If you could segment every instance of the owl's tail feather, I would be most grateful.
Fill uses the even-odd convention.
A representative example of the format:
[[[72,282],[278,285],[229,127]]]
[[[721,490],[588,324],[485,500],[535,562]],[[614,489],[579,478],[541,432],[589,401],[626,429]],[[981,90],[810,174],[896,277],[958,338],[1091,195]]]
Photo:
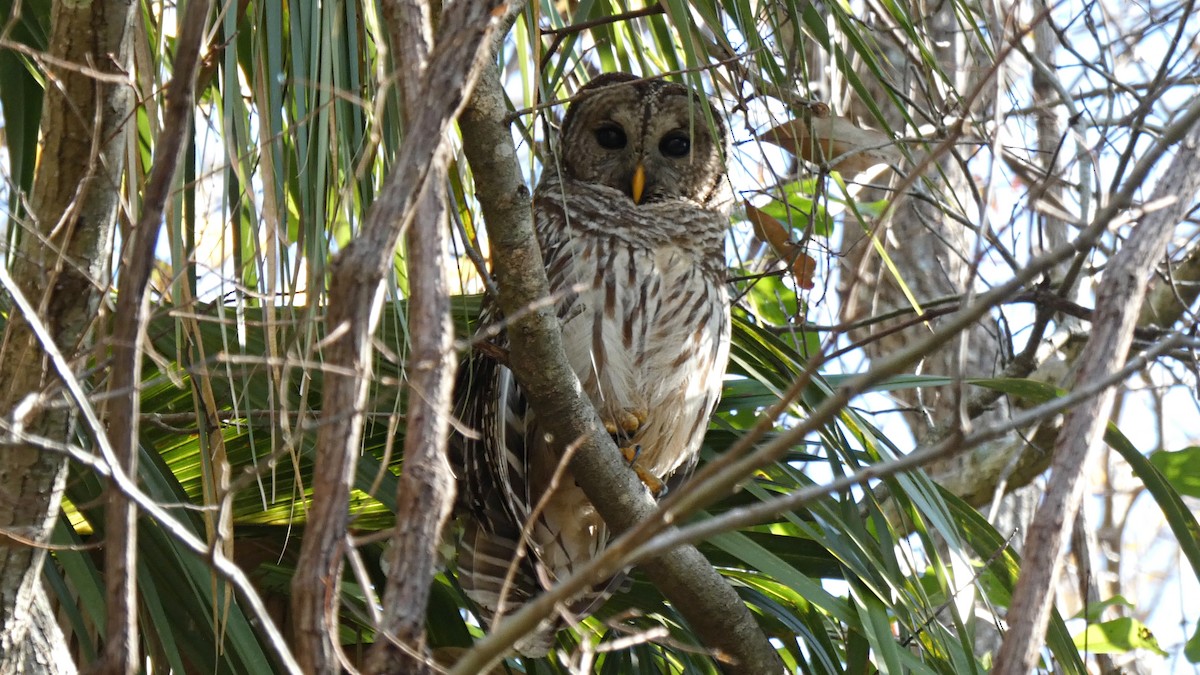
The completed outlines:
[[[504,589],[504,581],[512,561],[516,559],[518,548],[516,537],[497,532],[491,532],[468,519],[458,549],[458,578],[465,593],[478,607],[480,617],[489,628],[493,625],[502,592],[504,596],[504,610],[506,614],[514,613],[542,591],[531,554],[526,555],[517,568],[508,589]],[[597,609],[614,593],[628,591],[629,579],[625,571],[573,598],[566,608],[570,616],[585,617]],[[566,626],[562,612],[550,617],[542,620],[536,628],[515,644],[517,651],[525,657],[542,658],[554,647],[557,632]]]
[[[510,566],[517,555],[518,545],[516,539],[483,529],[473,522],[467,522],[458,553],[458,578],[464,591],[470,599],[478,605],[482,619],[489,627],[493,624],[503,591],[505,614],[512,614],[541,590],[534,574],[532,564],[527,556],[518,566],[510,586],[505,591],[504,582]],[[561,618],[553,617],[541,622],[535,630],[518,641],[515,646],[524,657],[539,658],[544,656],[553,648],[556,632],[564,626]]]

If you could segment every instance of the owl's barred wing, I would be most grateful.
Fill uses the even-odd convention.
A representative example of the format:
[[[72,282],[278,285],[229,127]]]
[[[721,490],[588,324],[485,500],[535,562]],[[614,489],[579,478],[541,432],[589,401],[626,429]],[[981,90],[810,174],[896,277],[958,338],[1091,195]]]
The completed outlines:
[[[463,537],[458,546],[458,577],[462,589],[478,607],[481,617],[490,627],[499,611],[511,614],[579,564],[587,563],[608,539],[604,530],[594,532],[590,555],[578,552],[578,544],[563,541],[560,525],[564,517],[573,521],[575,514],[553,499],[540,514],[534,514],[540,494],[539,488],[530,486],[530,472],[541,473],[530,464],[554,455],[537,430],[536,420],[510,370],[486,356],[476,353],[461,370],[456,389],[456,413],[465,427],[478,433],[473,439],[457,434],[452,445],[455,469],[460,481],[458,512],[466,515]],[[565,624],[561,615],[544,620],[535,631],[517,643],[516,648],[525,656],[543,657],[553,645],[555,634]],[[613,593],[624,575],[575,596],[565,608],[570,616],[588,615]],[[579,489],[572,484],[560,492],[568,494]]]

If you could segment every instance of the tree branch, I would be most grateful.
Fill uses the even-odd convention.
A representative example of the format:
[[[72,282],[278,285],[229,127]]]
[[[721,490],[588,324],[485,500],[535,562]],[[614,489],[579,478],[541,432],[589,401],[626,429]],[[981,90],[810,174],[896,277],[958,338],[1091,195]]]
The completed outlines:
[[[69,436],[71,413],[44,404],[57,399],[58,386],[48,354],[59,348],[74,358],[89,341],[86,332],[95,318],[102,290],[107,286],[109,253],[114,234],[126,156],[126,142],[134,101],[129,70],[133,59],[130,36],[136,3],[115,0],[86,3],[53,2],[49,52],[30,54],[43,68],[46,76],[38,161],[30,198],[30,222],[20,234],[18,250],[7,253],[13,279],[3,274],[13,299],[22,294],[34,300],[11,313],[0,348],[0,415],[29,432],[62,441]],[[40,641],[62,637],[44,622],[54,614],[36,610],[45,603],[41,574],[46,555],[45,548],[0,544],[0,656],[0,672],[27,672],[25,658],[46,651]],[[0,522],[33,542],[46,543],[57,519],[66,478],[66,459],[19,439],[0,453]],[[38,672],[74,672],[75,663],[54,659]],[[38,336],[35,325],[47,328]]]
[[[167,91],[164,122],[144,194],[142,214],[123,255],[112,338],[112,359],[109,393],[116,393],[109,406],[109,436],[122,469],[128,475],[137,476],[138,432],[142,351],[148,317],[146,292],[155,261],[154,253],[166,205],[193,116],[195,80],[212,0],[193,0],[181,19],[174,69]],[[106,639],[104,657],[94,666],[94,672],[133,673],[140,669],[137,620],[137,508],[115,484],[108,485],[105,530]]]
[[[1068,413],[1055,445],[1052,476],[1023,547],[1024,561],[1009,611],[1010,625],[992,671],[998,675],[1021,675],[1034,667],[1043,640],[1054,600],[1053,586],[1063,564],[1063,547],[1081,503],[1083,487],[1081,471],[1091,450],[1098,444],[1116,393],[1109,387],[1100,395]],[[1125,244],[1109,261],[1097,297],[1097,317],[1080,359],[1077,383],[1079,387],[1108,377],[1121,366],[1132,342],[1133,331],[1154,265],[1161,258],[1175,228],[1192,204],[1192,198],[1200,188],[1200,104],[1197,100],[1167,132],[1186,133],[1176,155],[1155,188],[1155,196],[1175,200],[1168,205],[1146,215],[1134,229]],[[1173,134],[1166,133],[1160,144]]]
[[[419,90],[424,92],[423,105],[410,117],[399,155],[365,221],[361,233],[341,253],[332,265],[329,295],[327,362],[348,372],[329,372],[324,382],[322,424],[318,432],[312,501],[297,571],[292,583],[297,656],[305,672],[335,672],[339,670],[337,610],[351,484],[361,441],[363,417],[373,356],[372,340],[383,295],[383,278],[389,272],[399,236],[415,219],[418,204],[426,190],[440,188],[445,176],[435,159],[448,143],[447,128],[464,105],[478,75],[487,44],[486,39],[500,0],[482,0],[478,2],[453,2],[442,19],[438,42],[420,76]]]
[[[432,673],[431,660],[426,657],[425,621],[431,582],[437,570],[441,532],[452,511],[456,483],[447,456],[449,414],[457,362],[448,286],[443,272],[453,264],[449,255],[449,228],[444,201],[447,155],[445,146],[435,154],[406,237],[411,347],[406,364],[410,394],[406,417],[403,469],[396,488],[396,523],[387,554],[389,561],[380,628],[382,635],[376,639],[366,662],[367,673]],[[428,3],[411,0],[388,0],[382,3],[398,65],[406,119],[414,119],[422,106],[421,77],[433,46],[432,20]]]
[[[582,440],[570,463],[570,470],[608,525],[616,532],[623,532],[646,520],[660,517],[655,503],[605,431],[563,352],[560,329],[555,313],[541,301],[550,294],[541,254],[534,238],[528,189],[523,183],[506,117],[508,112],[498,70],[493,68],[484,75],[460,122],[467,159],[477,180],[476,190],[486,222],[500,294],[499,305],[509,321],[510,365],[546,431],[560,441]],[[738,595],[693,546],[683,546],[642,563],[643,571],[690,622],[707,646],[734,659],[729,672],[762,674],[782,671],[781,660]],[[480,672],[538,620],[531,605],[527,609],[505,619],[457,665],[454,672]],[[538,605],[548,613],[553,604]]]

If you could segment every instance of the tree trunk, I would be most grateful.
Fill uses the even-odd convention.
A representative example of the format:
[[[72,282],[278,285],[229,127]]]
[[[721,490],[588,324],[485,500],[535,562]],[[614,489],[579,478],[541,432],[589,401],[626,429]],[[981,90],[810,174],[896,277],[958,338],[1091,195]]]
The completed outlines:
[[[13,312],[0,351],[0,414],[5,422],[5,447],[0,455],[0,529],[11,535],[0,540],[0,672],[73,672],[74,664],[63,655],[62,634],[54,623],[40,580],[48,539],[59,510],[66,471],[66,459],[31,438],[45,438],[62,444],[75,440],[69,433],[71,418],[55,392],[61,375],[53,370],[33,326],[42,324],[59,350],[70,360],[86,354],[86,333],[92,326],[103,290],[108,287],[108,262],[115,226],[125,155],[126,129],[134,108],[128,34],[137,5],[127,0],[106,0],[89,3],[55,3],[49,53],[55,59],[45,65],[48,74],[41,130],[43,146],[32,189],[30,222],[20,224],[20,244],[11,264],[15,287],[5,287],[6,294],[22,293],[38,311],[36,317]]]

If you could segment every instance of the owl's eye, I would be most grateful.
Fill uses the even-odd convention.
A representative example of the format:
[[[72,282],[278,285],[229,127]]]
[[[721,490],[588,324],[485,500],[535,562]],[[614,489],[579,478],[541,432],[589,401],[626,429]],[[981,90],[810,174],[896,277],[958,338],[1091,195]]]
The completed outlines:
[[[659,145],[659,149],[666,157],[681,158],[687,156],[690,151],[690,139],[685,131],[674,131],[667,134],[661,141]]]
[[[610,124],[601,127],[595,130],[595,136],[598,143],[602,148],[613,150],[617,150],[625,147],[627,143],[627,138],[625,133],[621,127],[614,124]]]

